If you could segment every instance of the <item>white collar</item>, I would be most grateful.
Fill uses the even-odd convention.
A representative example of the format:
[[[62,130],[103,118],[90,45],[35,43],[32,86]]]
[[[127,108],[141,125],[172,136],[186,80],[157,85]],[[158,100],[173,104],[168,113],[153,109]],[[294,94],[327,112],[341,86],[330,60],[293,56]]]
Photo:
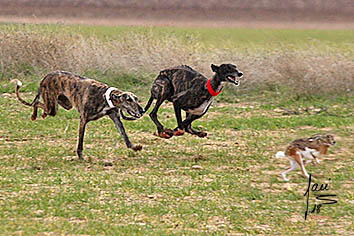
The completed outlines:
[[[118,89],[114,87],[109,87],[106,91],[105,93],[105,97],[108,104],[110,108],[114,108],[115,107],[112,102],[110,98],[110,95],[113,90],[118,90]]]

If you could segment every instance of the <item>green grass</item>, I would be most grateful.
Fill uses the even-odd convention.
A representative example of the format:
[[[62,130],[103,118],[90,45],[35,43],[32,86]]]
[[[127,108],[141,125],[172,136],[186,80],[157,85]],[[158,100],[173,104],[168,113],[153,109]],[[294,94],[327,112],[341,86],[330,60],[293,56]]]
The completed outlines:
[[[243,100],[234,104],[216,102],[206,116],[195,122],[194,126],[206,129],[209,134],[208,138],[201,139],[190,135],[164,140],[151,135],[156,130],[148,115],[135,122],[124,122],[132,142],[144,145],[143,151],[136,153],[127,149],[111,121],[105,118],[89,123],[85,139],[84,156],[93,158],[93,162],[78,162],[75,155],[78,121],[77,112],[60,109],[57,116],[31,122],[29,118],[32,110],[20,105],[13,94],[1,94],[0,99],[1,112],[0,117],[1,130],[0,143],[0,234],[21,233],[27,235],[44,233],[132,235],[225,235],[237,233],[250,234],[326,234],[349,235],[353,228],[352,219],[354,214],[350,200],[353,192],[351,183],[353,167],[347,163],[353,160],[353,116],[347,116],[353,102],[352,98],[323,101],[338,118],[322,114],[314,115],[283,116],[273,110],[280,105],[289,109],[309,105],[304,101],[259,103],[257,98],[248,97],[247,102]],[[287,161],[274,159],[274,153],[285,148],[288,142],[295,138],[307,136],[318,132],[331,132],[338,138],[338,145],[330,149],[330,154],[322,157],[320,167],[308,166],[308,171],[318,176],[317,182],[325,182],[329,177],[331,192],[337,194],[339,199],[337,204],[324,207],[319,215],[328,218],[304,221],[306,180],[296,171],[289,174],[290,182],[285,184],[278,174],[289,165]],[[164,104],[160,112],[160,118],[170,129],[175,126],[172,106]],[[34,94],[24,93],[28,101]],[[202,169],[194,169],[193,165],[199,165]],[[312,205],[316,202],[313,196]]]

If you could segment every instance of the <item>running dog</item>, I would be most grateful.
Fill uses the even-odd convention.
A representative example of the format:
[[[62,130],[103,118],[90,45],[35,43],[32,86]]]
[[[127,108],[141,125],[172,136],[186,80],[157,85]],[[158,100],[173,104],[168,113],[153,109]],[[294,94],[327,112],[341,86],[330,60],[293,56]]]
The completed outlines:
[[[127,147],[137,151],[143,148],[139,145],[136,146],[131,143],[126,133],[120,117],[127,120],[134,120],[139,118],[144,114],[144,110],[138,103],[138,99],[133,93],[127,92],[123,92],[114,87],[110,87],[103,83],[76,75],[69,72],[57,71],[48,74],[41,80],[37,95],[31,103],[24,101],[19,94],[19,90],[22,85],[21,81],[17,81],[16,94],[19,101],[25,105],[33,107],[32,120],[36,120],[38,108],[43,109],[42,119],[48,115],[55,116],[58,111],[58,104],[68,111],[74,107],[78,112],[80,117],[78,144],[76,152],[80,160],[82,160],[83,143],[86,124],[90,121],[95,120],[107,115],[111,118],[124,140]],[[130,117],[125,116],[123,112],[129,113]],[[43,97],[43,103],[40,102],[40,97]]]
[[[283,177],[284,181],[288,181],[286,174],[291,171],[296,169],[300,166],[303,175],[307,178],[309,178],[309,176],[304,166],[304,165],[314,161],[315,164],[319,164],[318,158],[320,154],[328,154],[328,149],[331,145],[335,145],[337,143],[334,139],[333,135],[315,135],[309,138],[295,140],[290,143],[285,152],[278,151],[275,158],[281,158],[285,157],[289,159],[291,166],[289,169],[281,173],[282,178]],[[304,164],[304,159],[307,159],[305,163]]]
[[[197,119],[202,117],[208,110],[213,101],[214,97],[221,93],[224,83],[231,83],[238,86],[240,82],[239,78],[243,77],[243,73],[234,65],[230,64],[223,64],[218,66],[211,64],[211,70],[216,73],[209,80],[204,76],[190,67],[185,65],[179,66],[161,71],[153,83],[151,90],[151,96],[144,110],[147,111],[155,99],[157,100],[155,106],[150,114],[150,116],[157,128],[157,136],[164,138],[170,138],[175,135],[176,136],[182,135],[186,132],[200,137],[204,137],[208,134],[205,132],[200,132],[192,129],[192,122]],[[173,130],[164,128],[157,118],[158,109],[165,100],[172,102],[173,104],[178,126]],[[182,122],[181,110],[186,111],[186,118]]]

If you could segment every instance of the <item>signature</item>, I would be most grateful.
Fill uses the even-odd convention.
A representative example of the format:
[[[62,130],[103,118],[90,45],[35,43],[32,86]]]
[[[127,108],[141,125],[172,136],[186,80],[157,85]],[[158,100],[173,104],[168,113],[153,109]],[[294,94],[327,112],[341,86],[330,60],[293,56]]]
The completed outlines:
[[[318,183],[313,183],[311,187],[311,174],[309,174],[309,180],[307,189],[304,195],[305,196],[307,197],[307,201],[305,215],[305,219],[306,221],[309,211],[309,202],[310,194],[311,192],[315,192],[328,191],[329,189],[328,183],[319,185]],[[337,203],[337,200],[334,200],[329,197],[335,197],[338,195],[332,194],[315,194],[317,200],[326,201],[319,204],[314,204],[314,206],[310,213],[320,213],[320,212],[322,205],[326,205],[333,204]]]

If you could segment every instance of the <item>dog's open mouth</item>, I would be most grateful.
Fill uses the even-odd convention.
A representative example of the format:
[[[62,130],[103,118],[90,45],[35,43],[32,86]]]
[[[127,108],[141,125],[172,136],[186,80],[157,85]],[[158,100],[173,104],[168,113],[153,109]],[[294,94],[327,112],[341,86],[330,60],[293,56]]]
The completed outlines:
[[[128,120],[135,120],[140,118],[141,116],[140,114],[136,114],[128,110],[124,111],[127,112],[129,116],[125,115],[121,109],[120,112],[120,113],[123,119]]]
[[[239,86],[240,82],[240,81],[237,77],[232,75],[229,75],[226,77],[228,81],[232,83],[236,86]]]

